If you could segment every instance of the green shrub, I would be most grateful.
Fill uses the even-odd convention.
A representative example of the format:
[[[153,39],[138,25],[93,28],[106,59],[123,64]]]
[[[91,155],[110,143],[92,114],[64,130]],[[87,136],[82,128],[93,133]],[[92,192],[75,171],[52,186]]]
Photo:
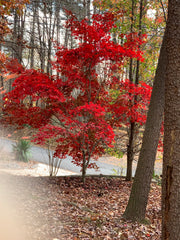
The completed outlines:
[[[152,178],[156,181],[157,185],[161,186],[162,182],[161,176],[155,174],[155,171],[153,171],[153,175]]]
[[[30,150],[31,146],[29,142],[23,139],[19,140],[16,144],[13,145],[13,151],[15,155],[16,160],[22,161],[24,162],[28,162],[30,155]]]
[[[106,153],[114,157],[118,158],[122,158],[124,154],[123,152],[116,148],[107,148],[106,151]]]

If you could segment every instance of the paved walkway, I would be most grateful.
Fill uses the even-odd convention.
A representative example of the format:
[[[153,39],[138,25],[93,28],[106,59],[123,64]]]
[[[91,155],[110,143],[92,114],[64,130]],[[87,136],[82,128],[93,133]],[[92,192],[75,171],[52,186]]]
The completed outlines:
[[[114,157],[108,157],[101,157],[96,163],[99,168],[97,171],[93,169],[89,169],[87,170],[87,174],[95,174],[100,175],[98,174],[111,175],[124,175],[125,177],[126,171],[126,157],[125,155],[122,159],[118,159]],[[46,149],[44,149],[40,147],[33,146],[31,149],[31,159],[34,161],[45,164],[48,164],[48,155]],[[62,160],[61,165],[61,169],[67,170],[77,174],[81,174],[81,168],[77,166],[72,163],[72,158],[68,155],[67,158]],[[12,152],[12,147],[13,141],[7,139],[1,138],[0,139],[0,149],[7,152],[8,153]],[[160,161],[156,161],[155,168],[155,173],[159,175],[162,173],[162,165]],[[133,175],[134,175],[137,163],[134,160],[133,165]]]

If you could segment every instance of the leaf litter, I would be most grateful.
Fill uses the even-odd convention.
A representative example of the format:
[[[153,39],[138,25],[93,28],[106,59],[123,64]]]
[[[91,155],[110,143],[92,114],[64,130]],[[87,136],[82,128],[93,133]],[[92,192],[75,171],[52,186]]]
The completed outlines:
[[[104,177],[100,176],[96,177],[92,176],[87,177],[85,185],[81,182],[81,177],[77,176],[40,177],[26,176],[19,176],[1,172],[1,178],[4,182],[9,183],[8,188],[13,198],[14,204],[18,203],[16,210],[20,216],[22,214],[24,219],[23,226],[26,230],[27,236],[26,240],[34,239],[38,240],[74,240],[85,239],[107,240],[109,239],[114,240],[118,239],[122,240],[129,239],[152,239],[150,240],[160,239],[161,231],[161,187],[154,183],[151,184],[151,188],[146,216],[149,221],[149,224],[134,223],[130,221],[125,221],[122,216],[127,204],[132,183],[126,182],[123,178],[117,177]]]

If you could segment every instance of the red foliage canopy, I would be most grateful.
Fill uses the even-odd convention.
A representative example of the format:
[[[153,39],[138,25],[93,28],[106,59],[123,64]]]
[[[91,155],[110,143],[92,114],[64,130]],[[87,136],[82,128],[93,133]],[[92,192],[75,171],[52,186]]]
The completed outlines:
[[[91,25],[86,18],[80,22],[70,13],[70,17],[66,24],[79,44],[75,49],[69,49],[61,46],[57,46],[56,61],[52,63],[54,69],[59,73],[60,77],[57,75],[50,76],[37,70],[22,70],[21,74],[14,82],[12,91],[5,95],[4,111],[5,115],[3,120],[7,123],[21,125],[27,124],[40,129],[34,141],[40,144],[44,144],[47,139],[52,139],[57,142],[57,147],[54,155],[62,158],[68,155],[72,156],[75,164],[82,166],[85,172],[87,167],[95,167],[95,163],[90,163],[90,158],[96,159],[103,154],[105,146],[112,146],[114,139],[114,133],[112,127],[115,123],[117,125],[123,122],[127,123],[127,118],[130,117],[135,121],[141,123],[145,123],[145,112],[150,96],[150,87],[142,82],[140,86],[136,86],[128,81],[119,81],[114,75],[115,71],[117,73],[122,65],[125,58],[134,57],[142,60],[141,52],[135,46],[135,39],[132,43],[127,36],[127,40],[123,46],[112,41],[110,31],[114,24],[114,15],[110,13],[106,13],[102,15],[93,15]],[[110,90],[118,88],[118,94],[114,97]],[[131,107],[130,105],[130,98],[134,98],[137,95],[137,99]],[[99,70],[100,65],[103,72]]]

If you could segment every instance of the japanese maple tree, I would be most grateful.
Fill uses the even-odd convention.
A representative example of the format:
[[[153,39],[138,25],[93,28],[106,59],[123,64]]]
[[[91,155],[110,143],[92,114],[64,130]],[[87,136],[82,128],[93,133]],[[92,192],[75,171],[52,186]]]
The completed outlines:
[[[123,92],[126,90],[128,82],[121,81],[113,74],[118,72],[123,64],[125,58],[136,58],[141,59],[141,53],[137,47],[141,43],[138,38],[132,42],[128,36],[123,36],[126,40],[123,46],[112,41],[110,31],[114,25],[114,15],[110,13],[106,13],[101,15],[93,15],[92,20],[84,19],[80,22],[73,14],[69,13],[69,19],[65,26],[70,29],[73,37],[77,40],[78,46],[73,49],[69,49],[62,46],[57,46],[56,61],[52,62],[53,67],[59,74],[51,76],[39,71],[33,69],[27,70],[22,69],[21,75],[13,82],[13,90],[5,95],[4,100],[4,122],[11,124],[17,124],[23,127],[25,123],[40,130],[33,141],[39,144],[43,144],[49,139],[53,139],[57,144],[54,156],[65,159],[67,155],[72,156],[74,163],[82,167],[83,182],[84,181],[87,168],[96,168],[95,160],[104,153],[105,147],[113,145],[114,139],[114,134],[113,129],[114,121],[107,116],[117,113],[115,119],[125,114],[128,116],[129,112],[128,99],[125,99]],[[110,89],[118,86],[122,90],[116,101],[112,102],[110,94]],[[144,121],[140,116],[142,101],[139,104],[134,111],[134,118]],[[136,94],[143,96],[145,87],[138,89],[131,84]],[[103,73],[98,70],[100,65]],[[40,102],[40,104],[35,103]]]

